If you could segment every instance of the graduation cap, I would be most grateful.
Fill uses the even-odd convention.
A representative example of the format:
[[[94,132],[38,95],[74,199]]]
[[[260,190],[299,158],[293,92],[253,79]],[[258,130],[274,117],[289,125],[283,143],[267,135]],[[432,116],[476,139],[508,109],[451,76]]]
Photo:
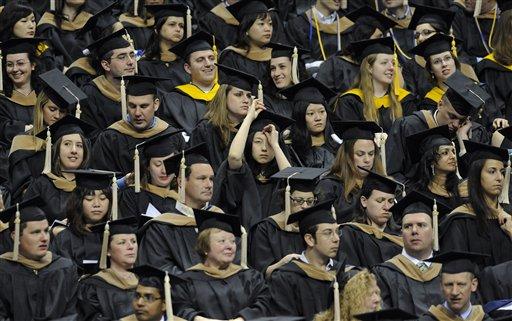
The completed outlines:
[[[381,127],[377,123],[370,121],[332,121],[331,123],[334,131],[343,141],[348,140],[355,140],[359,139],[370,140],[374,140],[375,134],[383,131]]]
[[[332,205],[335,199],[331,199],[315,205],[311,207],[295,213],[290,215],[286,223],[287,225],[298,221],[299,227],[299,231],[303,233],[313,226],[324,223],[333,224],[331,223],[336,223],[336,219],[333,215]]]
[[[100,263],[99,265],[100,269],[107,269],[107,257],[108,245],[110,236],[121,234],[135,234],[137,230],[138,226],[138,221],[136,217],[130,216],[132,217],[121,218],[123,219],[112,220],[102,223],[96,224],[90,227],[91,231],[95,233],[99,233],[103,232],[102,246],[101,248]]]
[[[291,60],[292,64],[292,73],[291,75],[293,84],[297,84],[300,82],[299,75],[299,67],[298,69],[299,61],[299,56],[309,52],[310,51],[296,46],[279,43],[271,42],[265,46],[272,48],[271,58],[287,57]]]
[[[67,115],[62,118],[37,134],[36,137],[40,138],[46,141],[45,158],[45,163],[43,173],[50,173],[52,166],[51,162],[52,148],[52,144],[58,140],[65,135],[74,134],[80,134],[85,137],[87,137],[96,129],[93,126],[77,118],[70,115]]]
[[[118,6],[119,0],[117,0],[104,7],[101,9],[88,19],[82,28],[77,31],[75,38],[80,38],[88,32],[92,31],[96,27],[100,28],[99,22],[106,21],[108,24],[100,27],[107,27],[112,25],[118,21],[118,20],[114,18],[112,12],[114,8]]]
[[[396,22],[370,7],[366,5],[348,13],[345,17],[347,18],[356,24],[366,24],[374,27],[378,29],[383,33],[397,25]]]
[[[38,196],[37,196],[16,204],[0,212],[0,220],[5,223],[10,222],[14,218],[13,222],[15,235],[14,236],[13,260],[18,260],[19,254],[19,249],[21,230],[21,224],[23,223],[35,221],[41,221],[46,220],[46,216],[44,212],[41,208],[46,203]]]
[[[384,37],[386,38],[381,38],[364,40],[351,43],[350,47],[353,52],[355,57],[358,57],[359,61],[361,61],[368,56],[372,54],[394,54],[394,43],[393,38],[389,37]]]
[[[241,23],[243,19],[246,15],[252,14],[265,13],[269,11],[269,8],[273,7],[272,1],[268,0],[241,0],[229,6],[228,5],[227,10]]]
[[[368,170],[362,167],[358,166],[358,168],[368,173],[368,176],[364,179],[362,190],[366,186],[370,186],[371,190],[376,190],[380,191],[384,193],[392,194],[394,195],[398,186],[403,186],[405,190],[405,186],[403,184],[388,177],[379,174],[373,171]]]
[[[512,1],[508,0],[497,0],[497,3],[500,10],[501,14],[506,11],[512,9]]]
[[[43,90],[51,101],[61,108],[69,110],[76,105],[75,117],[80,119],[81,110],[81,106],[88,98],[86,94],[79,88],[66,76],[58,69],[53,69],[38,76],[43,84]]]
[[[329,88],[325,84],[313,77],[308,79],[283,90],[280,91],[280,93],[290,100],[292,100],[295,102],[300,101],[304,101],[310,103],[324,104],[337,94]]]
[[[483,259],[490,256],[488,255],[479,253],[467,252],[451,251],[449,252],[441,253],[425,261],[440,263],[442,264],[441,272],[449,274],[456,274],[464,272],[469,272],[475,275],[478,273],[478,262],[485,260]]]
[[[435,24],[441,27],[440,31],[445,34],[449,34],[453,20],[455,16],[455,12],[448,10],[435,7],[416,4],[411,3],[411,7],[415,7],[413,15],[408,26],[408,29],[415,30],[417,26],[426,23],[431,24]]]
[[[164,160],[164,165],[167,173],[174,173],[180,177],[181,183],[178,190],[179,198],[180,203],[185,203],[185,196],[186,168],[191,166],[195,164],[209,164],[209,153],[205,143],[202,143],[184,150]]]
[[[460,71],[456,70],[444,83],[449,87],[445,94],[452,105],[456,112],[462,115],[470,115],[482,107],[491,97],[486,91],[479,86],[479,83],[467,77]]]
[[[292,125],[295,121],[292,119],[266,110],[262,110],[257,117],[252,123],[250,127],[249,133],[259,132],[263,130],[267,125],[272,124],[276,126],[276,130],[280,131],[285,129]]]
[[[238,88],[242,90],[249,91],[253,94],[255,93],[255,88],[261,83],[255,76],[227,66],[219,64],[216,64],[218,68],[219,72],[219,84],[226,84]]]
[[[418,316],[409,313],[400,309],[396,308],[387,309],[361,314],[355,315],[354,318],[364,321],[374,321],[395,320],[409,320],[418,319]]]
[[[428,60],[430,56],[438,54],[445,52],[450,52],[457,56],[456,46],[460,41],[452,36],[446,35],[442,33],[437,33],[422,42],[410,50],[410,53],[420,56]]]
[[[390,209],[396,222],[401,222],[403,217],[406,215],[416,213],[424,213],[432,217],[434,237],[434,245],[433,247],[435,251],[439,251],[438,228],[438,216],[446,214],[450,212],[452,209],[443,203],[431,198],[424,194],[417,191],[412,191],[399,201]]]
[[[415,163],[419,162],[422,157],[426,152],[435,150],[433,149],[442,145],[452,145],[451,134],[448,125],[443,125],[413,134],[406,137],[406,144],[408,152],[412,162]]]
[[[131,40],[127,40],[128,35],[126,29],[123,28],[92,43],[87,46],[83,53],[88,56],[92,52],[94,52],[96,57],[100,59],[104,58],[106,54],[113,50],[118,49],[130,47],[132,45],[130,41]]]
[[[186,281],[177,276],[170,274],[166,271],[160,269],[149,265],[141,265],[128,270],[137,275],[140,284],[144,285],[144,279],[150,278],[154,277],[160,279],[163,285],[165,298],[164,299],[166,310],[166,320],[172,321],[174,316],[173,315],[172,303],[171,288],[171,283],[175,285]]]
[[[185,19],[186,25],[187,38],[192,35],[192,17],[191,12],[189,7],[183,4],[177,3],[179,4],[173,4],[151,5],[145,5],[146,10],[152,14],[155,18],[155,24],[161,19],[169,17],[182,17]]]
[[[213,50],[214,42],[214,36],[204,31],[200,31],[183,40],[178,43],[171,48],[169,50],[181,58],[185,59],[192,53],[198,51],[209,50]],[[217,54],[214,52],[215,56]]]
[[[238,216],[215,212],[198,209],[194,209],[194,214],[199,233],[207,229],[212,228],[216,228],[233,234],[238,237],[241,237],[242,246],[241,253],[241,266],[247,269],[247,233],[242,225]]]

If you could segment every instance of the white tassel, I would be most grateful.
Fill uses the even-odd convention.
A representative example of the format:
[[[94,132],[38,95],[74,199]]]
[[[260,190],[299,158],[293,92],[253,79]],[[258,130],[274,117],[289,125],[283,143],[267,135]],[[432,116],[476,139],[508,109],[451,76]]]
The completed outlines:
[[[111,208],[112,216],[112,220],[117,220],[118,218],[118,191],[117,180],[115,174],[114,175],[112,179],[112,187],[111,185],[112,191],[112,210]]]
[[[409,4],[408,0],[403,0],[403,5],[404,7],[409,5]]]
[[[121,99],[122,118],[122,120],[127,120],[127,111],[126,92],[126,87],[124,79],[124,77],[121,77],[120,91]]]
[[[55,11],[56,9],[56,7],[55,0],[50,0],[50,11]]]
[[[139,0],[134,0],[134,16],[138,16],[138,12]]]
[[[500,197],[499,196],[500,203],[509,204],[510,204],[509,199],[509,189],[511,174],[511,163],[510,156],[507,162],[507,165],[504,178],[504,182],[502,191]]]
[[[45,160],[44,167],[42,172],[43,174],[47,174],[51,173],[51,168],[52,148],[51,135],[50,126],[48,126],[47,129],[46,145],[45,146],[46,150],[45,151]]]
[[[346,9],[348,8],[348,0],[342,0],[341,3],[341,9],[345,10]]]
[[[179,201],[184,205],[186,200],[185,189],[186,172],[185,155],[183,150],[180,165],[180,170],[179,175],[181,183],[178,189],[179,199]]]
[[[476,0],[475,5],[474,12],[473,16],[476,18],[480,15],[482,6],[482,2],[484,1],[480,0]]]
[[[76,106],[75,117],[78,119],[80,119],[81,113],[81,106],[79,102],[78,102]]]
[[[246,231],[244,227],[242,225],[241,227],[242,234],[241,239],[241,264],[242,268],[246,269],[248,268],[247,261],[247,254],[248,240],[248,236]]]
[[[140,160],[138,148],[136,145],[134,155],[134,175],[135,185],[134,189],[135,193],[139,193],[141,188],[140,179]]]
[[[386,151],[385,147],[387,138],[387,135],[384,133],[382,133],[380,139],[380,155],[383,168],[383,172],[384,176],[387,176],[387,170],[386,155]]]
[[[171,291],[170,278],[167,271],[165,272],[164,285],[165,302],[166,312],[166,316],[168,321],[173,321],[173,312],[171,295]]]
[[[341,49],[341,34],[340,25],[339,16],[336,12],[337,31],[337,51],[340,51]]]
[[[300,82],[298,74],[298,51],[297,47],[294,47],[294,48],[292,56],[292,80],[293,84],[297,84]]]
[[[186,17],[186,37],[188,38],[192,36],[192,17],[190,8],[187,8]]]
[[[259,82],[258,87],[258,99],[262,101],[263,101],[264,96],[263,95],[263,88],[261,82]]]
[[[337,220],[337,216],[336,211],[334,207],[335,206],[331,206],[331,215],[333,216],[334,220],[338,221]]]
[[[438,219],[439,213],[437,209],[437,203],[435,198],[432,212],[433,228],[434,239],[433,250],[435,251],[439,251],[439,236],[438,238],[439,232]]]
[[[334,321],[339,321],[341,320],[340,315],[340,301],[339,284],[337,281],[336,277],[335,276],[333,288],[334,294]]]
[[[103,270],[107,268],[107,258],[108,244],[110,233],[108,220],[105,225],[104,230],[102,244],[100,258],[99,268]]]
[[[17,261],[19,256],[20,233],[20,223],[21,221],[19,207],[19,203],[16,203],[16,207],[15,220],[14,219],[15,228],[14,244],[13,253],[13,260]]]

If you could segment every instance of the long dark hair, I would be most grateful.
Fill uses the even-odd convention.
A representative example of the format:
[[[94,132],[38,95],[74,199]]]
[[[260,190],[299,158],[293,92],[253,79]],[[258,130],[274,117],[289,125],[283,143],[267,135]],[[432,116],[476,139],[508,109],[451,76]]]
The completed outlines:
[[[482,234],[482,232],[486,234],[489,232],[488,227],[487,218],[492,217],[493,213],[493,209],[489,207],[485,199],[484,191],[481,185],[481,173],[486,161],[485,158],[481,160],[477,160],[471,163],[468,174],[469,203],[470,203],[475,214],[477,222],[480,227],[477,233]]]
[[[358,223],[364,224],[368,224],[369,217],[368,217],[366,209],[362,206],[361,197],[363,196],[367,199],[369,199],[372,193],[375,189],[373,188],[372,184],[366,184],[364,182],[360,191],[356,197],[356,205],[353,212],[353,217],[352,221]],[[392,214],[387,223],[387,227],[394,231],[398,231],[399,227],[394,220]]]
[[[160,59],[160,32],[163,26],[166,22],[169,16],[165,16],[156,21],[152,32],[145,49],[145,59],[151,60],[152,59]],[[186,29],[186,23],[185,25],[182,40],[186,35],[187,30]]]
[[[17,22],[31,14],[35,14],[34,10],[29,6],[13,1],[7,4],[0,15],[0,41],[4,42],[11,38],[14,38],[13,29]]]
[[[34,70],[31,71],[31,76],[30,81],[32,88],[36,93],[40,91],[40,84],[38,80],[38,75],[41,73],[40,68],[41,63],[39,58],[36,56],[36,52],[28,52],[29,63],[34,64],[35,66]],[[4,91],[5,96],[11,97],[14,89],[14,85],[9,77],[8,77],[6,69],[6,56],[4,53],[4,57],[2,60],[2,71],[4,75],[3,79]]]
[[[271,18],[269,11],[264,13],[253,13],[245,15],[242,20],[238,28],[236,47],[241,48],[248,51],[250,50],[250,40],[248,34],[247,36],[247,32],[250,28],[257,19],[266,19],[267,17]]]
[[[83,201],[86,196],[94,196],[96,191],[78,186],[73,190],[73,191],[68,199],[66,206],[66,217],[69,223],[69,227],[72,232],[78,235],[84,235],[89,232],[86,228],[86,222],[84,213],[83,208]],[[105,189],[101,191],[109,200],[109,207],[107,213],[101,221],[102,222],[106,221],[110,215],[112,204],[112,195],[110,189]]]

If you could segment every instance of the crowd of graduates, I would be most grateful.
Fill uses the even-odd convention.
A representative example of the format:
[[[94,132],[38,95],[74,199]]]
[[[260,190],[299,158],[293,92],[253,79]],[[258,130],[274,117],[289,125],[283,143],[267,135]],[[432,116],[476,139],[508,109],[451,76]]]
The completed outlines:
[[[484,321],[512,318],[512,222],[511,191],[512,107],[512,0],[0,0],[0,321],[38,321],[177,320],[200,321],[298,320],[317,321],[431,320]]]

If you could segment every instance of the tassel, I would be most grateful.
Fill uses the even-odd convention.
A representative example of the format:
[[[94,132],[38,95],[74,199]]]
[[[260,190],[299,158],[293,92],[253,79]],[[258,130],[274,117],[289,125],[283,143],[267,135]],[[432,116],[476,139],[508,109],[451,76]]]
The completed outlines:
[[[16,208],[14,224],[15,224],[14,249],[13,247],[13,260],[17,261],[19,256],[20,233],[20,223],[21,221],[19,207],[19,203],[16,203]]]
[[[287,185],[285,189],[285,221],[284,219],[285,225],[285,231],[290,231],[292,230],[290,226],[286,223],[288,219],[291,214],[291,192],[290,179],[295,175],[299,173],[300,172],[294,172],[294,173],[287,177]]]
[[[192,36],[192,17],[190,8],[187,8],[186,17],[186,37],[188,38]]]
[[[179,199],[179,201],[183,204],[185,204],[186,197],[185,194],[185,188],[186,172],[185,155],[183,150],[180,165],[180,171],[179,175],[181,183],[178,189]]]
[[[457,50],[457,48],[455,38],[453,35],[453,28],[451,32],[452,32],[451,39],[452,37],[451,44],[451,50],[454,57],[458,57]]]
[[[507,165],[504,178],[504,182],[502,191],[500,197],[499,196],[500,203],[509,204],[510,204],[509,199],[509,189],[511,173],[511,164],[510,155],[509,158],[507,162]]]
[[[140,159],[139,154],[138,147],[136,144],[134,155],[134,172],[135,188],[134,186],[135,193],[139,193],[140,191],[141,186],[140,181]]]
[[[341,51],[341,35],[340,24],[339,17],[338,13],[336,13],[337,31],[337,51]]]
[[[103,270],[107,268],[107,259],[108,243],[110,234],[108,221],[107,220],[104,230],[102,243],[100,261],[99,268]]]
[[[381,133],[380,138],[380,155],[383,168],[383,172],[384,176],[387,176],[387,172],[386,153],[385,146],[387,138],[387,136],[385,133]]]
[[[118,188],[117,181],[115,173],[112,179],[112,205],[111,209],[112,215],[112,220],[117,220],[118,218]]]
[[[0,92],[4,93],[3,92],[3,58],[2,51],[0,48]]]
[[[121,97],[121,102],[122,116],[122,120],[127,120],[127,115],[126,88],[124,77],[121,77],[120,91]]]
[[[346,9],[348,8],[348,0],[342,0],[341,3],[341,9],[345,10]]]
[[[263,97],[264,99],[263,92],[263,88],[261,82],[259,82],[258,87],[258,99],[262,101],[263,103]]]
[[[437,203],[435,198],[432,212],[433,227],[434,241],[433,250],[435,251],[439,251],[439,236],[438,238],[439,233],[438,218],[439,214],[437,208]]]
[[[218,61],[218,52],[215,39],[215,36],[211,36],[213,37],[213,42],[212,49],[214,56],[214,60],[216,64]]]
[[[165,273],[164,284],[165,304],[167,321],[173,321],[173,313],[172,304],[171,291],[170,278],[167,271]]]
[[[51,168],[52,168],[51,164],[52,150],[52,146],[51,137],[50,126],[48,126],[47,129],[46,145],[45,146],[46,150],[45,151],[45,161],[44,168],[42,172],[43,174],[47,174],[51,173]]]
[[[247,240],[248,238],[247,233],[244,227],[242,225],[241,228],[242,233],[241,240],[241,264],[242,268],[247,269],[248,269],[247,262],[247,248],[248,244]]]
[[[402,194],[401,192],[402,197],[405,197],[406,195],[406,188],[405,184],[404,184],[400,182],[396,181],[402,188]]]
[[[333,205],[331,207],[331,214],[336,221],[337,221],[337,216],[336,211]]]
[[[484,1],[480,0],[476,0],[474,11],[473,17],[474,16],[476,18],[480,15],[481,11],[482,3]]]
[[[403,5],[404,7],[409,5],[409,4],[408,0],[403,0]]]
[[[80,119],[81,111],[81,106],[79,102],[78,102],[76,106],[75,117],[75,118]]]
[[[340,301],[339,284],[337,281],[336,276],[334,279],[333,292],[334,290],[334,321],[340,321]]]
[[[296,46],[295,46],[293,51],[292,58],[292,80],[293,84],[297,84],[300,82],[298,74],[298,50]]]
[[[138,12],[139,0],[134,0],[134,16],[138,16]]]
[[[55,11],[56,9],[55,0],[50,0],[50,11]]]
[[[397,97],[398,96],[400,87],[399,65],[398,60],[398,56],[396,52],[396,45],[393,56],[394,70],[393,81],[394,93]]]
[[[460,174],[458,164],[457,165],[456,172],[456,176],[460,179],[462,179],[462,176]],[[464,148],[464,152],[465,154],[465,149],[463,141],[462,140],[462,145],[461,150],[462,152],[462,148]],[[452,145],[455,149],[456,151],[456,147],[454,142],[452,142]]]

